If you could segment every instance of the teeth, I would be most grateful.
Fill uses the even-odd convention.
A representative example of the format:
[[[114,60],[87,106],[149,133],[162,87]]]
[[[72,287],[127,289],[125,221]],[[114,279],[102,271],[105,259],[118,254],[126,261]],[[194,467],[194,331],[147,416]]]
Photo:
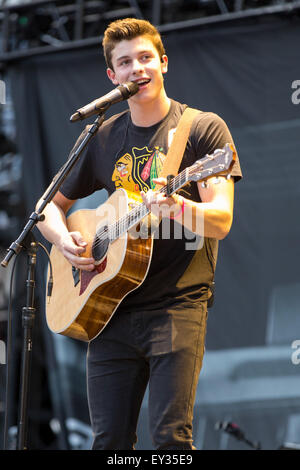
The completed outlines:
[[[138,85],[141,85],[149,82],[150,80],[149,79],[145,79],[145,80],[138,81]]]

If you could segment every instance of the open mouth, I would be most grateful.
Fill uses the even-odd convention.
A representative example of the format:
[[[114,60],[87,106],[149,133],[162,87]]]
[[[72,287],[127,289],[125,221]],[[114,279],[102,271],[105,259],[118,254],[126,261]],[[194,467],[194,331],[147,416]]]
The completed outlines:
[[[139,79],[141,80],[137,80],[136,82],[139,86],[139,88],[143,88],[152,80],[148,79]]]

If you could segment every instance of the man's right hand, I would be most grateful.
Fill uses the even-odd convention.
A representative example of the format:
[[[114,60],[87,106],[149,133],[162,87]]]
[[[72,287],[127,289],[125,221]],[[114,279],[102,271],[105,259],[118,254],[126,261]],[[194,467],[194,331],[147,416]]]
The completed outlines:
[[[57,247],[61,252],[64,256],[75,268],[83,270],[92,271],[95,267],[95,260],[92,258],[88,258],[81,256],[86,250],[87,243],[84,241],[80,232],[69,232],[62,237],[57,245]]]
[[[63,194],[58,191],[55,195],[52,201],[48,204],[44,210],[45,218],[44,222],[39,222],[37,226],[40,231],[49,242],[55,245],[71,265],[78,269],[92,271],[95,267],[95,259],[82,256],[86,251],[87,244],[83,238],[81,233],[77,231],[69,232],[66,223],[66,214],[76,201],[66,198]],[[40,200],[36,207],[38,207],[42,200]]]

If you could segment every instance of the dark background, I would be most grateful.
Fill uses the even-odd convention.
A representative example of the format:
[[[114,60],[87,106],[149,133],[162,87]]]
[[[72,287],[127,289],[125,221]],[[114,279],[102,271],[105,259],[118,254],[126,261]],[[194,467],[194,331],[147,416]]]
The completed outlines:
[[[216,276],[216,292],[215,303],[209,314],[206,349],[209,358],[218,352],[220,360],[226,358],[226,352],[247,349],[260,351],[275,344],[289,347],[292,341],[300,338],[299,305],[300,274],[299,269],[300,250],[299,189],[300,162],[299,151],[300,105],[292,103],[292,83],[300,77],[299,43],[300,37],[300,22],[298,17],[284,17],[240,22],[223,26],[166,32],[163,38],[169,60],[169,71],[165,79],[167,95],[193,107],[217,113],[227,122],[236,144],[244,177],[236,186],[234,221],[230,234],[220,245]],[[112,86],[106,75],[104,61],[100,45],[23,59],[12,63],[7,71],[10,82],[16,118],[18,147],[23,159],[23,193],[26,217],[34,210],[35,204],[67,157],[75,141],[86,123],[69,123],[69,117],[76,109],[111,90]],[[88,425],[87,409],[85,405],[84,353],[85,345],[69,340],[53,338],[44,323],[44,273],[47,259],[41,254],[38,263],[38,280],[37,297],[38,309],[33,380],[35,384],[31,418],[37,428],[33,446],[40,446],[41,426],[47,427],[51,417],[71,416]],[[94,206],[103,201],[106,195],[102,192],[86,203]],[[62,370],[80,385],[74,388],[59,379],[60,373],[67,383],[67,377]],[[124,105],[115,105],[106,116],[123,109]],[[294,364],[291,374],[298,379],[300,369]],[[278,442],[270,439],[269,446],[275,446],[285,438],[282,434]],[[52,430],[44,441],[53,442]],[[72,401],[81,403],[80,407],[72,408]],[[16,305],[16,311],[22,303],[21,294]],[[64,386],[73,397],[68,401]],[[213,438],[207,446],[212,447]]]

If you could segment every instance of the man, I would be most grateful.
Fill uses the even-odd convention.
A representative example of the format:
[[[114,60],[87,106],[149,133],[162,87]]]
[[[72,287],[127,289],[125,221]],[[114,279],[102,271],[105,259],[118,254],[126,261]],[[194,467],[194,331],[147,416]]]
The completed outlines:
[[[241,177],[238,160],[231,171],[232,177],[208,178],[205,183],[190,183],[171,197],[152,189],[167,182],[158,176],[179,120],[186,106],[168,98],[164,86],[164,76],[168,69],[168,60],[158,31],[147,21],[132,19],[114,21],[107,29],[103,41],[108,77],[116,86],[127,81],[139,83],[139,91],[128,100],[129,110],[114,116],[105,121],[86,152],[45,211],[46,219],[39,227],[44,236],[55,245],[72,265],[82,270],[94,271],[94,259],[84,256],[86,242],[79,232],[68,232],[65,215],[75,201],[101,188],[106,188],[109,194],[120,187],[142,198],[153,214],[170,223],[170,237],[164,237],[160,223],[159,236],[155,236],[152,260],[147,276],[141,286],[126,296],[102,333],[89,343],[87,364],[89,409],[94,436],[93,449],[133,449],[137,439],[136,426],[146,386],[149,384],[149,418],[151,435],[156,449],[193,449],[192,430],[193,410],[197,384],[203,357],[207,315],[207,303],[211,295],[210,288],[213,281],[217,255],[218,241],[227,235],[231,227],[233,215],[234,181]],[[199,112],[193,122],[180,171],[205,155],[233,141],[225,122],[213,113]],[[187,243],[193,231],[197,235],[192,249],[187,249]],[[182,228],[178,238],[178,226]]]

